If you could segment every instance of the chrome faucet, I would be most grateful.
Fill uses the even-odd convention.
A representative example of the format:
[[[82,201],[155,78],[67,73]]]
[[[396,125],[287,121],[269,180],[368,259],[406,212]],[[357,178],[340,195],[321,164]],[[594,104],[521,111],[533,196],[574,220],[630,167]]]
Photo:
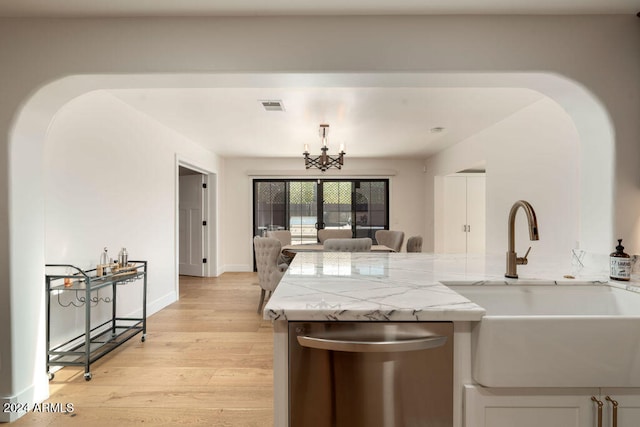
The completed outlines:
[[[510,278],[518,278],[517,269],[517,265],[526,265],[528,262],[527,257],[532,247],[529,248],[523,257],[517,257],[515,250],[515,220],[518,209],[521,208],[526,212],[529,230],[530,240],[539,240],[539,235],[536,216],[534,209],[527,201],[519,200],[513,204],[509,214],[508,227],[508,250],[506,256],[506,270],[505,277]]]

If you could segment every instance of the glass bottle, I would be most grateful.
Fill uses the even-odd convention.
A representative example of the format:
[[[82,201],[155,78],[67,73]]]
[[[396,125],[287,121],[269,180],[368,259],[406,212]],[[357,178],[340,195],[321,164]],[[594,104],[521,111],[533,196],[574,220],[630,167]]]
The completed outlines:
[[[610,279],[614,280],[629,281],[631,274],[631,259],[629,255],[624,252],[624,246],[621,245],[622,239],[618,239],[618,246],[616,246],[616,252],[610,253]]]
[[[72,280],[70,276],[73,274],[72,270],[69,266],[68,268],[67,266],[65,274],[68,277],[64,277],[64,287],[68,287],[72,286]]]
[[[103,276],[107,275],[108,266],[109,262],[109,259],[107,247],[105,247],[101,255],[100,256],[100,260],[98,265],[97,274]]]

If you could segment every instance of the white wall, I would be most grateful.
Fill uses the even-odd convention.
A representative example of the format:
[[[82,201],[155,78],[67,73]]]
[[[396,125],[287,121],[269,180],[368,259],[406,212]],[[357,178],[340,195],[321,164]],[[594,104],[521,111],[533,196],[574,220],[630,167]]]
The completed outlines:
[[[218,161],[215,155],[122,102],[105,91],[94,91],[72,100],[58,112],[49,130],[45,148],[44,171],[45,193],[45,258],[47,263],[73,264],[82,268],[95,267],[103,247],[107,247],[111,256],[116,258],[121,247],[127,247],[130,259],[148,260],[148,315],[177,300],[176,241],[176,156],[199,159],[199,163],[210,170],[218,170]],[[83,332],[84,309],[62,308],[53,299],[52,345]],[[118,307],[120,315],[141,314],[141,282],[136,285],[119,286]],[[95,319],[107,320],[112,306],[102,303],[94,309]],[[73,297],[72,292],[59,296],[65,304]],[[110,290],[102,290],[101,297],[110,296]]]
[[[104,91],[95,91],[72,100],[59,111],[49,131],[45,155],[46,209],[46,263],[73,262],[83,267],[95,264],[103,246],[107,246],[114,257],[121,246],[127,246],[131,257],[143,251],[145,259],[151,259],[149,300],[171,301],[175,298],[174,217],[173,209],[175,153],[191,158],[212,157],[212,153],[206,152],[187,139],[135,110]],[[306,171],[301,157],[294,159],[229,158],[220,160],[224,171],[220,187],[221,209],[220,239],[224,244],[219,256],[222,264],[219,271],[252,271],[252,177],[332,177],[382,177],[390,179],[390,228],[405,231],[405,237],[425,234],[423,214],[425,210],[423,168],[423,160],[346,159],[342,172],[330,171],[324,174],[313,170]],[[131,309],[135,310],[136,302],[131,302]]]
[[[425,210],[424,193],[423,164],[422,160],[357,159],[346,157],[343,169],[337,172],[333,170],[323,173],[304,169],[304,160],[301,156],[295,159],[273,158],[264,159],[252,158],[225,158],[224,163],[224,177],[228,185],[224,185],[222,216],[221,222],[224,226],[222,239],[225,243],[224,258],[224,267],[226,271],[253,271],[252,251],[253,226],[252,217],[252,178],[298,178],[338,178],[381,177],[390,179],[390,229],[405,231],[405,240],[412,235],[423,235],[425,230],[423,216]]]
[[[566,113],[555,101],[545,98],[517,112],[483,131],[428,159],[426,179],[427,199],[438,199],[438,190],[434,187],[435,177],[451,174],[481,163],[486,163],[486,253],[491,254],[504,254],[507,249],[507,221],[510,208],[515,201],[522,199],[529,201],[536,211],[540,233],[540,241],[530,243],[526,226],[525,215],[521,212],[517,214],[516,251],[522,255],[530,245],[533,249],[529,258],[533,261],[540,256],[555,255],[569,257],[570,251],[580,239],[580,234],[591,230],[580,230],[580,182],[579,178],[580,142],[575,126]],[[427,209],[426,216],[429,237],[434,235],[434,227],[439,225],[434,220],[435,211]],[[429,239],[427,247],[433,250],[433,239]]]

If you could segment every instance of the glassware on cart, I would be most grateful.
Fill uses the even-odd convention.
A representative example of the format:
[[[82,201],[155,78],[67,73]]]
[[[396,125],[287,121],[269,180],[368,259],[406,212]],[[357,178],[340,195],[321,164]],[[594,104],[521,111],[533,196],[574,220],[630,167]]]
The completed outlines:
[[[108,272],[107,271],[107,270],[109,266],[109,260],[107,247],[105,247],[102,253],[101,253],[99,262],[96,269],[96,275],[99,276],[106,276]]]
[[[70,276],[72,275],[72,269],[69,267],[67,267],[65,273],[66,276],[63,281],[65,287],[70,287],[72,284],[72,280]]]
[[[118,266],[122,268],[123,267],[127,267],[128,263],[128,253],[125,247],[123,247],[120,252],[118,256]]]

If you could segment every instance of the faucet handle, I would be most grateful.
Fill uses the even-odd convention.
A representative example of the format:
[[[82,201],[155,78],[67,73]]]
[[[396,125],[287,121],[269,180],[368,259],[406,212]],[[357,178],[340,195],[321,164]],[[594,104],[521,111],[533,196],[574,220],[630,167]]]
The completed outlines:
[[[525,257],[517,257],[516,260],[516,264],[519,265],[527,265],[528,263],[528,259],[527,259],[529,252],[530,254],[531,247],[529,247],[524,256]]]

